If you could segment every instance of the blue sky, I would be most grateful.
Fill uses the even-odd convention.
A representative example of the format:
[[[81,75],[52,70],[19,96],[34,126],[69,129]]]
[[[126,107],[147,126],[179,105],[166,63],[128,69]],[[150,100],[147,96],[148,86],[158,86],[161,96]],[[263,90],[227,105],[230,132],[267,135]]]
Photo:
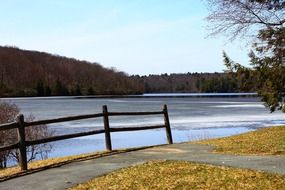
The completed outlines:
[[[249,47],[245,46],[245,42],[237,41],[231,43],[222,36],[207,39],[206,21],[207,9],[205,1],[195,0],[91,0],[11,0],[7,1],[2,0],[0,8],[0,45],[16,46],[23,49],[42,51],[88,61],[97,62],[106,67],[113,67],[131,74],[138,74],[142,75],[149,74],[195,72],[221,72],[224,68],[222,60],[222,51],[224,50],[235,60],[246,65],[248,61],[247,55]]]

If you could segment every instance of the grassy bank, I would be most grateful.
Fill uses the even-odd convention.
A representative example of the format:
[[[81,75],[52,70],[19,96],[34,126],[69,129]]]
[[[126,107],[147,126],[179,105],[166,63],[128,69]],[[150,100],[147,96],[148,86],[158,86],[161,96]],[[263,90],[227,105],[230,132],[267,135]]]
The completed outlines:
[[[228,167],[224,167],[178,161],[155,161],[141,165],[127,168],[116,171],[109,174],[89,181],[71,188],[71,190],[104,189],[189,189],[285,189],[285,176],[278,175],[246,169],[241,169]],[[279,155],[285,155],[285,126],[279,126],[277,127],[265,128],[239,135],[223,138],[199,141],[193,143],[212,145],[217,146],[216,151],[225,153],[244,154]]]
[[[148,189],[156,190],[171,189],[245,189],[285,189],[285,176],[271,174],[245,169],[241,169],[226,167],[198,164],[182,161],[157,161],[153,162],[150,162],[140,165],[118,170],[107,175],[88,181],[87,183],[78,185],[69,190],[101,190],[110,189],[114,190],[139,189],[143,190]]]
[[[285,176],[271,174],[245,169],[241,169],[226,167],[215,166],[178,161],[154,161],[148,163],[119,170],[79,185],[71,189],[73,190],[94,189],[285,189]],[[217,146],[216,151],[221,152],[240,154],[285,155],[285,126],[274,127],[261,129],[256,131],[230,137],[199,141],[194,143],[207,144]],[[93,154],[81,155],[37,161],[29,164],[30,171],[22,173],[18,167],[4,169],[0,171],[0,181],[15,176],[48,168],[59,166],[67,163],[100,157],[105,155],[112,154],[133,150],[142,149],[141,148],[131,149],[121,150],[110,153],[104,152]]]
[[[223,153],[242,154],[247,154],[270,155],[285,155],[285,126],[277,126],[279,127],[274,127],[259,129],[255,131],[229,137],[214,139],[199,141],[193,143],[212,145],[216,147],[215,151]]]

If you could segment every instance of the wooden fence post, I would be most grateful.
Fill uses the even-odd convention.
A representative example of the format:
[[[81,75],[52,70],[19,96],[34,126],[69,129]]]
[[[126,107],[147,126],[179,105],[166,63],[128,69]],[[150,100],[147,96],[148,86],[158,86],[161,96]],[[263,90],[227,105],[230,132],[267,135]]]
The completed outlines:
[[[26,148],[25,131],[25,127],[24,116],[21,114],[17,116],[17,122],[18,126],[17,131],[18,138],[19,150],[19,158],[21,170],[26,170],[28,169],[27,164],[27,153]]]
[[[109,119],[108,114],[108,110],[106,105],[103,105],[102,109],[103,111],[104,122],[105,136],[106,149],[109,151],[112,151],[111,137],[110,132]]]
[[[173,141],[171,131],[169,119],[167,107],[167,105],[165,105],[163,106],[164,120],[166,130],[166,134],[167,138],[169,144],[173,144]]]

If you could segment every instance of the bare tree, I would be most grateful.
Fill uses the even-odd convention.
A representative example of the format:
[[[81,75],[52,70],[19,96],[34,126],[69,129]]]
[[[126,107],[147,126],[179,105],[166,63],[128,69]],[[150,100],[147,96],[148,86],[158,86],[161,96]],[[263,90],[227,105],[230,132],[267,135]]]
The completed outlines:
[[[211,35],[215,35],[220,34],[226,35],[232,40],[238,37],[242,37],[247,36],[256,37],[258,31],[265,28],[270,29],[284,27],[285,19],[285,10],[284,12],[285,0],[207,0],[210,13],[207,18],[209,24],[209,28],[211,31]]]
[[[13,120],[19,112],[19,111],[18,107],[14,104],[9,104],[5,102],[0,102],[0,123],[3,123],[12,122]],[[0,146],[9,145],[7,144],[12,144],[15,139],[15,132],[12,130],[8,130],[10,131],[0,131]],[[8,165],[7,164],[11,151],[3,151],[5,152],[0,152],[0,168],[4,168]]]
[[[250,87],[253,80],[258,93],[262,98],[266,106],[272,112],[279,109],[285,112],[285,57],[285,0],[207,0],[209,4],[210,12],[209,16],[207,18],[209,22],[212,35],[222,34],[227,35],[232,40],[238,37],[244,37],[249,36],[254,37],[253,50],[249,53],[251,67],[245,67],[240,64],[233,61],[224,52],[224,61],[228,71],[245,81],[245,86]]]
[[[14,120],[19,113],[19,108],[14,104],[0,101],[0,123],[5,123],[14,121]],[[35,145],[27,147],[28,162],[37,158],[42,159],[48,158],[47,157],[52,148],[50,144],[42,144],[38,145]],[[53,131],[49,130],[46,125],[41,125],[37,126],[29,127],[25,129],[26,135],[27,140],[32,140],[39,139],[51,136],[53,133]],[[14,161],[19,162],[19,156],[17,150],[10,150],[8,151],[0,152],[0,168],[6,168],[9,161]],[[0,131],[0,146],[8,145],[17,142],[17,137],[16,130],[9,130],[7,131]],[[33,121],[35,116],[31,115],[27,117],[26,121]]]

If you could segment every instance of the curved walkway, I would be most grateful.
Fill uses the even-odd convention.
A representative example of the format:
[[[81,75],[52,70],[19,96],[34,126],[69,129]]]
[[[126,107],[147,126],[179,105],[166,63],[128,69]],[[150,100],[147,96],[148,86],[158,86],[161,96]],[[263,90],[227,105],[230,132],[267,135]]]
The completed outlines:
[[[177,144],[154,147],[142,150],[118,154],[103,157],[85,161],[76,162],[59,167],[8,180],[0,183],[0,190],[62,190],[95,177],[100,176],[120,168],[143,163],[150,160],[184,160],[202,163],[205,163],[243,168],[247,168],[266,171],[285,175],[285,156],[242,156],[221,154],[211,153],[213,147],[205,145],[199,145],[183,143],[184,144]]]

